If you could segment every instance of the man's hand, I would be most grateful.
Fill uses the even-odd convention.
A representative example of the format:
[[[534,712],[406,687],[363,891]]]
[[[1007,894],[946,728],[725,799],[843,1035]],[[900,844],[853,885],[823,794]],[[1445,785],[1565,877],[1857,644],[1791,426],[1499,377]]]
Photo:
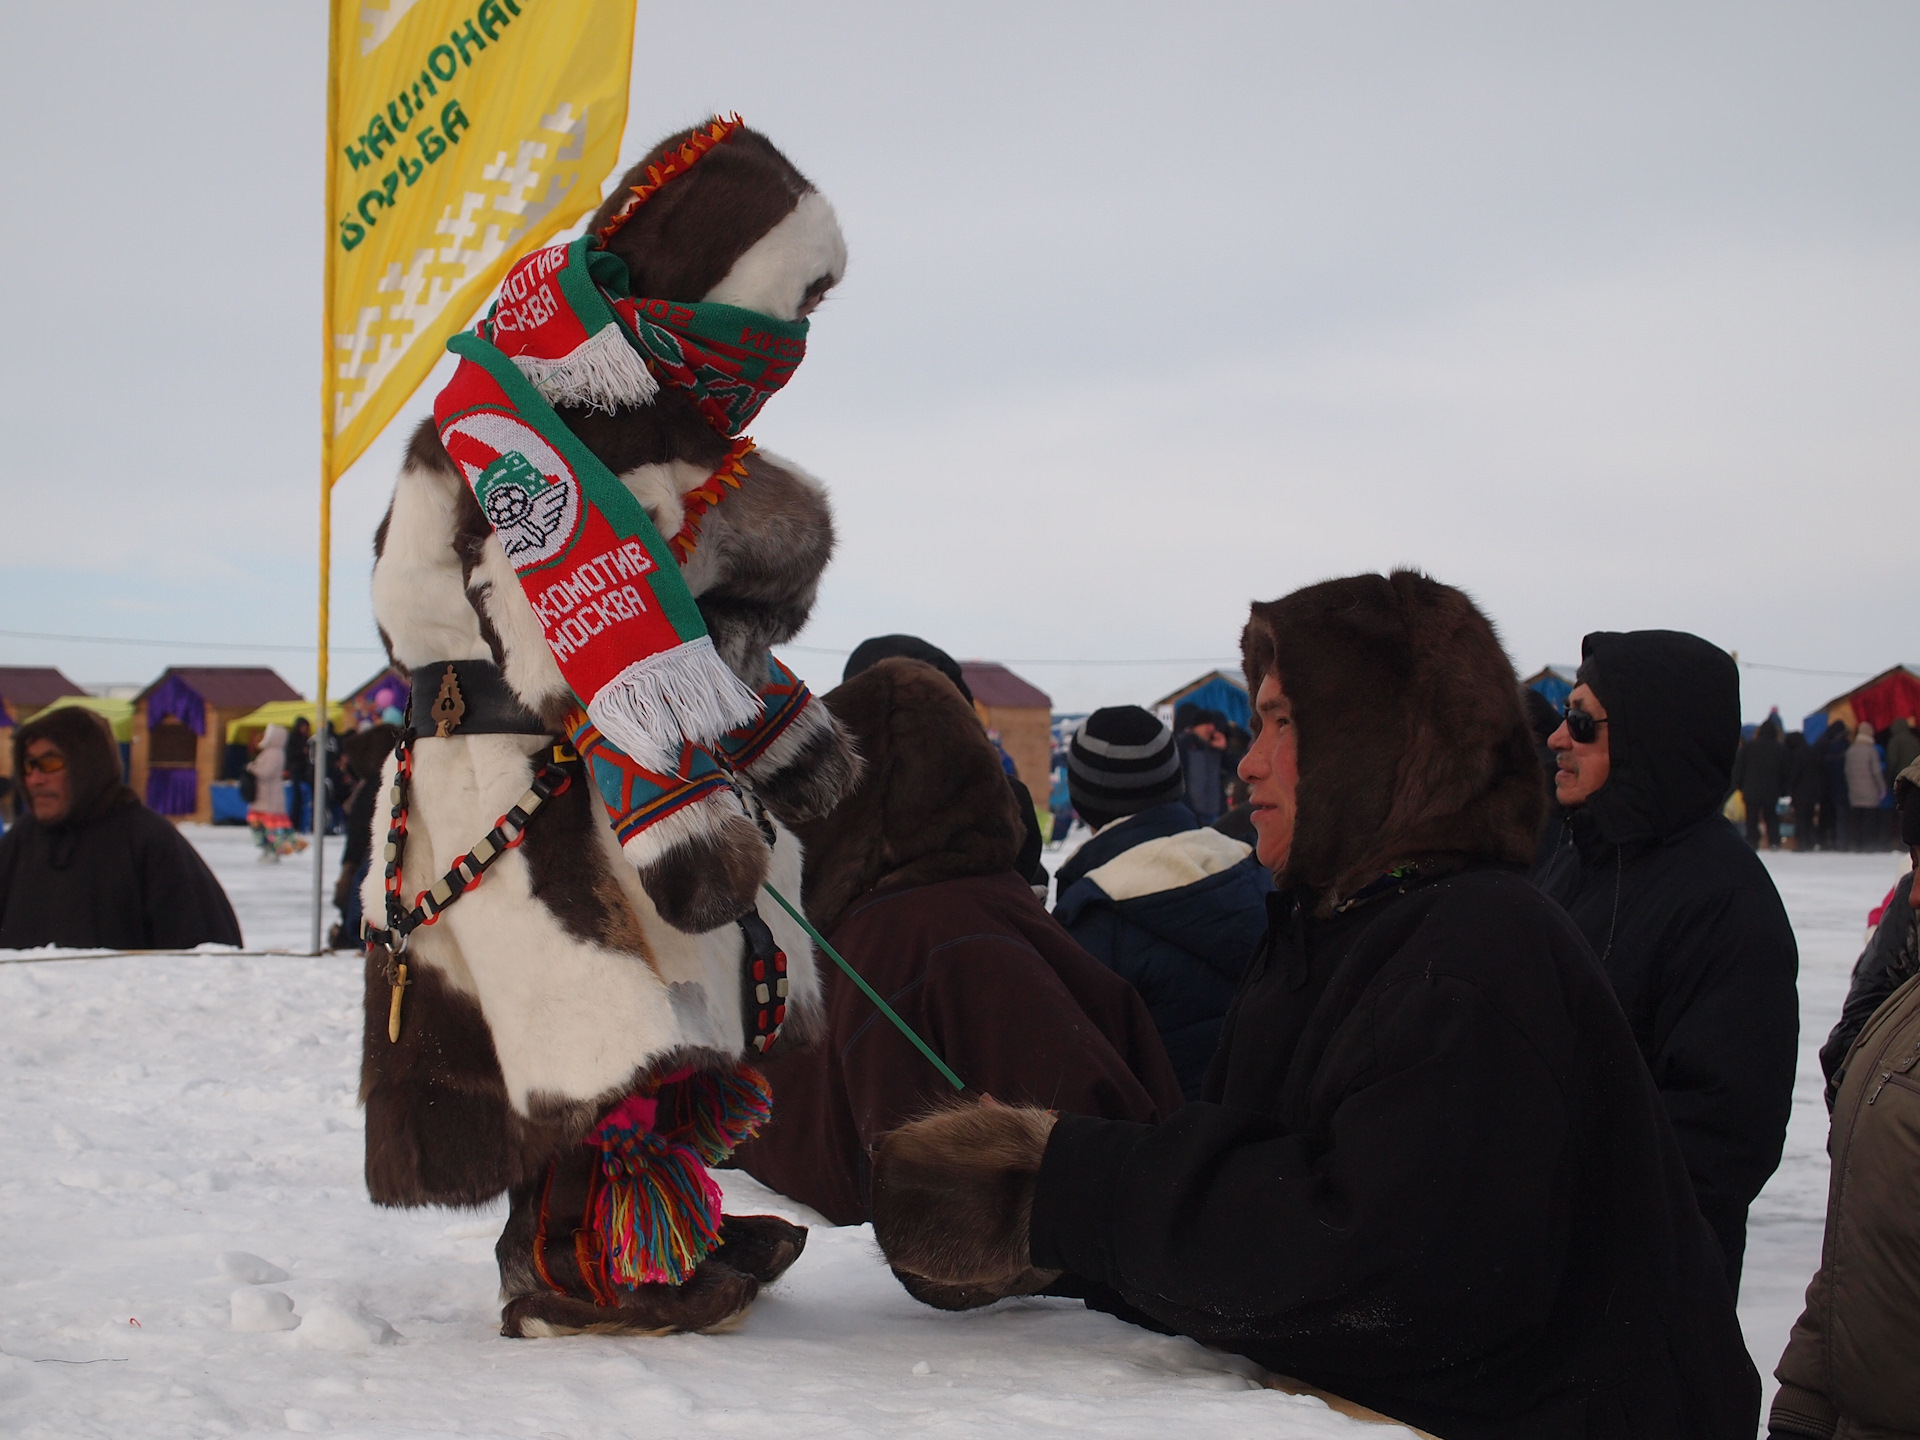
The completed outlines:
[[[872,1208],[876,1238],[894,1270],[944,1286],[1014,1293],[1013,1282],[1030,1271],[1030,1220],[1037,1175],[1055,1117],[1042,1109],[996,1105],[945,1110],[902,1127],[883,1138],[874,1157]]]

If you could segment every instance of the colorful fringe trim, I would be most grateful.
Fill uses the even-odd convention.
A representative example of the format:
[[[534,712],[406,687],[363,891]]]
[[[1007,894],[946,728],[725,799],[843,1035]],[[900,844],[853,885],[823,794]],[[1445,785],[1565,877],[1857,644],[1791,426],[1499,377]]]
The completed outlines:
[[[697,127],[679,149],[663,157],[661,162],[648,168],[646,182],[630,188],[631,196],[596,235],[603,243],[619,230],[639,207],[672,178],[685,172],[716,145],[730,139],[744,123],[736,112],[730,119],[715,115],[703,126]]]
[[[751,439],[743,436],[735,440],[729,451],[706,481],[683,496],[684,518],[681,528],[668,541],[677,558],[683,566],[696,548],[701,522],[705,514],[725,499],[726,489],[739,489],[747,474],[744,461],[757,447]]]
[[[600,1149],[600,1181],[589,1204],[587,1226],[598,1240],[601,1263],[611,1284],[630,1288],[652,1283],[682,1284],[718,1244],[722,1196],[708,1171],[764,1125],[771,1111],[771,1090],[765,1077],[742,1063],[729,1073],[679,1071],[621,1102],[587,1138]]]

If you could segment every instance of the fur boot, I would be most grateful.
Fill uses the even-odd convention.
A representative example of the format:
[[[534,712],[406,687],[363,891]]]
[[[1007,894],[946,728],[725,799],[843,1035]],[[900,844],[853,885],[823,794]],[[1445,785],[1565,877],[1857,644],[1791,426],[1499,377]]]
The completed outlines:
[[[502,1282],[502,1334],[512,1339],[587,1333],[653,1336],[686,1331],[711,1332],[731,1328],[764,1286],[782,1276],[804,1249],[808,1231],[772,1216],[728,1216],[723,1219],[720,1245],[683,1284],[622,1287],[610,1283],[596,1256],[597,1239],[588,1227],[586,1209],[598,1157],[591,1146],[573,1146],[548,1163],[540,1175],[512,1190],[509,1220],[496,1247]]]

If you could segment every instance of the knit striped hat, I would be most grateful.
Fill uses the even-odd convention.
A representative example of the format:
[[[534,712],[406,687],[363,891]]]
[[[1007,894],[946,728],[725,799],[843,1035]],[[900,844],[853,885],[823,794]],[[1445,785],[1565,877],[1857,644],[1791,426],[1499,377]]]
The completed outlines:
[[[1179,754],[1169,727],[1138,705],[1102,708],[1089,715],[1073,733],[1068,752],[1068,788],[1074,809],[1092,825],[1182,798],[1186,790]]]

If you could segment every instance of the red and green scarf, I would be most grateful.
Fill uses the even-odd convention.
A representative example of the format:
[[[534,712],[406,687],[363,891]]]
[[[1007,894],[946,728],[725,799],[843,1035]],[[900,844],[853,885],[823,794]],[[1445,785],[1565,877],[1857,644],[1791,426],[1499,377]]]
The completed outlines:
[[[732,306],[637,299],[626,295],[626,266],[588,235],[526,256],[511,269],[495,305],[475,330],[448,341],[463,362],[435,402],[436,427],[508,554],[557,663],[603,737],[652,770],[672,770],[685,742],[707,745],[759,716],[761,702],[720,661],[667,543],[637,500],[564,424],[552,404],[578,403],[610,409],[648,403],[662,379],[689,394],[715,429],[733,437],[790,377],[805,352],[806,320],[786,322]]]
[[[759,717],[760,701],[720,660],[669,546],[638,501],[577,437],[508,357],[477,334],[464,333],[448,343],[464,362],[435,401],[435,419],[443,445],[468,482],[513,565],[562,674],[606,739],[653,769],[672,769],[685,742],[706,744]]]

